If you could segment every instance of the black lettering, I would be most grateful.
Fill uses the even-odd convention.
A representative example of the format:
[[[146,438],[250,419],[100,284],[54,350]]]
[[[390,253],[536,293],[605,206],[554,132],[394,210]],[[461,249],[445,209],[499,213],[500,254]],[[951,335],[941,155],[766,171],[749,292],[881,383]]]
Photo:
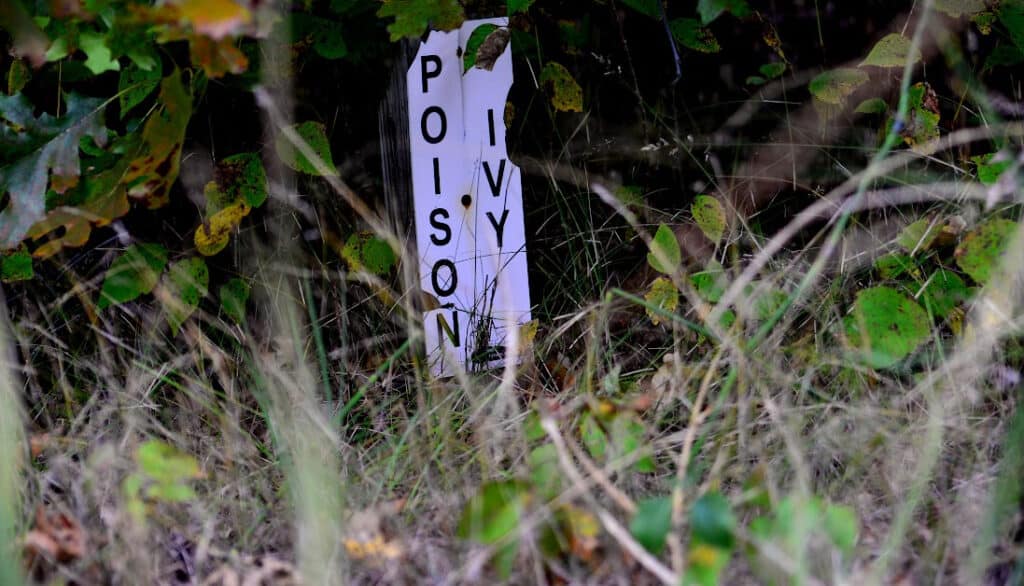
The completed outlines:
[[[440,167],[439,162],[439,158],[435,157],[433,159],[434,187],[436,196],[441,194]]]
[[[422,135],[427,142],[431,144],[437,144],[444,139],[447,129],[447,122],[445,113],[439,106],[431,106],[425,109],[421,117],[421,131]],[[428,119],[431,114],[437,114],[440,119],[440,128],[437,136],[431,136],[428,131],[427,125]]]
[[[442,68],[442,61],[438,55],[425,55],[421,57],[422,90],[423,94],[428,92],[428,79],[440,76]],[[427,64],[428,62],[436,65],[436,68],[432,70],[428,70]]]
[[[495,179],[491,170],[489,163],[485,160],[483,163],[484,170],[493,196],[498,197],[501,193],[501,188],[506,165],[506,160],[502,159],[499,164],[497,180]]]
[[[456,289],[458,280],[455,265],[450,259],[440,259],[434,264],[431,274],[432,285],[435,292],[439,297],[445,297],[451,295]],[[442,267],[447,269],[449,274],[445,288],[440,282],[439,272]]]
[[[438,331],[438,340],[440,341],[443,336],[447,336],[452,345],[457,348],[461,345],[461,340],[459,323],[458,318],[458,312],[453,310],[452,313],[452,323],[451,325],[439,311],[436,322]]]
[[[498,248],[502,248],[503,244],[503,234],[504,226],[509,214],[509,209],[504,209],[502,213],[500,221],[496,220],[496,219],[492,212],[487,212],[486,214],[496,233]]]
[[[431,226],[443,232],[443,237],[439,237],[433,234],[430,235],[430,240],[434,245],[441,246],[448,244],[451,239],[451,229],[447,224],[437,219],[438,217],[442,217],[446,220],[450,218],[449,212],[445,209],[441,208],[435,208],[430,212],[429,219]]]
[[[496,146],[496,138],[494,122],[494,109],[488,109],[488,122],[489,130],[490,146]]]

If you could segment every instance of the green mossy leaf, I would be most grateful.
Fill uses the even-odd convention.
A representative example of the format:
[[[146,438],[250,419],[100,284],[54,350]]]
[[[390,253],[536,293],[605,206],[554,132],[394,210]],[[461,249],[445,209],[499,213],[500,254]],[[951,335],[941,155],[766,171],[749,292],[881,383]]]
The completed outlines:
[[[859,86],[868,81],[869,77],[867,73],[859,69],[847,68],[838,68],[821,73],[809,83],[809,91],[816,99],[827,104],[836,105],[841,105]]]
[[[996,183],[1001,175],[1005,171],[1013,165],[1013,159],[1008,156],[1001,157],[1000,160],[993,161],[998,153],[989,153],[971,157],[971,161],[976,165],[978,180],[984,185],[992,185]]]
[[[33,264],[31,255],[23,248],[5,253],[0,258],[0,282],[8,283],[20,281],[31,280],[34,276]]]
[[[679,293],[672,281],[664,277],[659,277],[653,281],[647,294],[645,294],[644,299],[654,306],[670,313],[674,313],[678,307],[679,297]],[[660,314],[647,307],[646,312],[653,325],[658,325],[665,318]]]
[[[647,261],[652,268],[662,273],[671,275],[677,271],[682,261],[682,256],[678,241],[673,231],[664,224],[660,224],[652,240],[651,249],[647,256]]]
[[[938,269],[927,281],[919,297],[923,306],[931,311],[936,318],[943,319],[947,317],[957,305],[969,298],[970,292],[963,280],[957,273],[946,269]]]
[[[983,285],[988,282],[1000,259],[1017,231],[1017,223],[1006,219],[995,218],[977,227],[966,235],[955,251],[956,264],[976,282]]]
[[[927,251],[941,232],[943,227],[929,218],[921,218],[905,227],[901,232],[896,241],[899,246],[911,254],[915,254],[919,252]]]
[[[870,114],[879,114],[887,112],[888,107],[887,103],[882,98],[871,98],[863,101],[856,107],[855,112],[857,113]]]
[[[917,267],[912,258],[908,255],[900,253],[890,253],[879,257],[875,261],[874,266],[882,279],[895,279],[901,276],[909,274],[913,274],[917,272]]]
[[[915,64],[921,60],[921,54],[920,50],[913,48],[911,40],[898,33],[891,33],[878,41],[869,53],[866,59],[860,63],[860,66],[874,66],[884,68],[904,67],[908,60]]]
[[[576,81],[565,67],[555,62],[548,62],[541,71],[540,80],[541,85],[549,88],[551,93],[551,103],[556,111],[569,112],[582,112],[583,105],[582,90]]]
[[[878,369],[888,368],[896,365],[928,338],[930,331],[928,316],[922,307],[893,288],[881,286],[861,290],[857,295],[852,311],[844,320],[846,332],[853,347],[857,349],[859,358],[870,367]]]
[[[774,79],[779,77],[787,70],[787,64],[783,62],[773,62],[775,63],[770,63],[760,66],[759,71],[766,79]]]
[[[488,545],[492,545],[510,537],[518,528],[520,520],[529,497],[527,488],[522,482],[515,480],[506,480],[487,483],[479,491],[467,504],[458,523],[457,533],[459,537]]]
[[[691,212],[699,228],[712,243],[718,244],[725,232],[727,220],[725,210],[721,204],[716,198],[706,195],[698,195],[691,206]]]

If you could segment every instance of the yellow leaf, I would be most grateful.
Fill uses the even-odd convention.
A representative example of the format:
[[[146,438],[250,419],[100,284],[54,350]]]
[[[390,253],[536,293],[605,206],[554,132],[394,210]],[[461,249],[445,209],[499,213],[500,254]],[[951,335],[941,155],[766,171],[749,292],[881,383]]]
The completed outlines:
[[[182,20],[187,21],[196,33],[217,40],[240,34],[242,28],[250,22],[252,18],[250,11],[243,6],[231,0],[183,0],[178,7],[179,14]]]
[[[209,221],[198,227],[195,232],[194,239],[195,246],[202,255],[207,256],[215,255],[225,248],[230,238],[231,234],[249,212],[251,208],[245,202],[239,201],[219,211],[210,217]]]
[[[679,293],[674,284],[668,278],[660,277],[652,283],[651,288],[645,296],[645,300],[655,307],[667,312],[674,313],[678,306]],[[645,311],[654,325],[658,325],[664,318],[663,314],[657,312],[648,307]]]
[[[566,68],[557,62],[548,62],[541,72],[540,83],[551,87],[551,102],[556,111],[575,112],[582,112],[582,90],[578,84]]]

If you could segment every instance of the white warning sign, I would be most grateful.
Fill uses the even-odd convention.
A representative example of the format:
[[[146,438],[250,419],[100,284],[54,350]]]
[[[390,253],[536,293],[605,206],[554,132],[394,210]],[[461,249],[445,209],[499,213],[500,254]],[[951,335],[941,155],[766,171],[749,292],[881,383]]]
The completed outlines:
[[[504,117],[505,106],[513,75],[507,18],[466,21],[458,31],[432,32],[421,45],[407,73],[408,105],[415,221],[421,287],[437,301],[437,307],[425,312],[426,350],[433,374],[443,376],[454,374],[458,369],[477,370],[502,365],[511,329],[531,320],[520,171],[507,157]],[[465,66],[467,45],[473,45],[468,70]]]

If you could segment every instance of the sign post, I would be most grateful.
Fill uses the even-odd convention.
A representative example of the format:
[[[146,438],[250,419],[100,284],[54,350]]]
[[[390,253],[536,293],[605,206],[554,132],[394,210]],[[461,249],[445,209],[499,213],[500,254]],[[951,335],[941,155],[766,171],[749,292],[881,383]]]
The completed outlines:
[[[458,31],[432,32],[419,47],[407,70],[408,122],[414,219],[421,288],[438,303],[424,314],[427,356],[434,375],[449,376],[461,369],[478,370],[502,365],[511,329],[531,320],[520,171],[508,158],[505,137],[504,110],[513,77],[507,18],[466,21]],[[471,35],[481,25],[494,30],[480,46],[493,53],[482,66],[464,67],[464,57]]]

